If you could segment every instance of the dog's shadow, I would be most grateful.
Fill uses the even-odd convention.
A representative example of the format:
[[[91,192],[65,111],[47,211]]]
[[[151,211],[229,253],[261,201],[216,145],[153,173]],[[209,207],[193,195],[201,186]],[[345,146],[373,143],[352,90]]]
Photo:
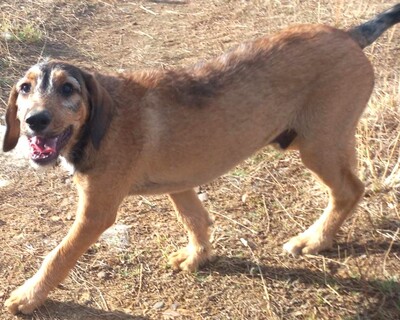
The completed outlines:
[[[336,243],[337,250],[332,250],[324,252],[324,256],[328,258],[334,259],[338,259],[348,257],[355,257],[379,255],[385,254],[389,249],[391,253],[400,254],[400,243],[396,242],[391,243],[390,241],[379,241],[369,240],[362,243],[355,241],[344,243]]]
[[[278,266],[275,261],[271,265],[263,264],[258,264],[248,259],[236,257],[217,256],[198,273],[203,274],[216,273],[222,276],[244,275],[261,278],[260,270],[266,282],[267,287],[271,281],[290,283],[300,282],[311,287],[334,287],[338,294],[345,296],[355,294],[361,294],[364,299],[354,306],[359,310],[357,316],[363,318],[369,318],[379,310],[398,310],[396,304],[400,299],[400,281],[381,279],[370,280],[354,277],[344,277],[335,274],[334,268],[327,272],[312,270],[308,268]],[[95,320],[99,319],[116,320],[144,320],[150,318],[132,315],[119,311],[106,311],[72,302],[61,302],[48,299],[44,305],[36,311],[37,318],[45,320],[55,319],[64,320]],[[355,257],[370,254],[387,252],[390,242],[375,243],[373,245],[352,243],[339,244],[340,248]],[[342,256],[335,251],[325,253],[325,257],[333,259]],[[392,243],[391,252],[400,253],[400,245]],[[32,316],[19,315],[20,319],[31,320]],[[365,305],[363,301],[370,301],[370,305]]]
[[[204,268],[202,272],[209,273],[217,273],[222,276],[246,275],[250,277],[257,277],[261,279],[260,270],[268,287],[271,282],[284,282],[285,286],[289,283],[302,283],[310,287],[327,287],[331,288],[334,287],[338,294],[345,296],[352,295],[358,295],[363,297],[362,301],[352,302],[358,311],[356,318],[370,318],[382,310],[387,311],[392,314],[397,314],[400,300],[400,281],[394,277],[390,278],[364,279],[363,277],[351,276],[342,276],[337,273],[340,264],[333,263],[326,272],[299,267],[290,267],[284,266],[286,263],[279,266],[274,259],[271,265],[263,264],[258,264],[250,260],[236,257],[216,256],[212,262]],[[400,244],[387,242],[371,243],[364,244],[350,243],[337,244],[341,250],[324,253],[324,257],[332,259],[344,258],[343,253],[346,252],[346,256],[358,257],[385,253],[390,248],[391,253],[400,254]],[[368,306],[363,302],[369,301]]]
[[[147,317],[130,315],[121,311],[106,311],[83,305],[72,302],[59,302],[51,299],[47,299],[44,305],[34,312],[34,315],[18,315],[18,319],[29,320],[36,319],[51,320],[55,319],[62,320],[96,320],[100,319],[115,320],[145,320],[150,319]]]
[[[327,279],[327,273],[310,271],[308,268],[284,268],[274,265],[259,265],[249,260],[236,257],[217,256],[206,267],[203,271],[212,272],[217,272],[222,275],[246,274],[250,274],[260,267],[264,274],[270,276],[274,275],[276,279],[286,281],[294,276],[300,279],[311,279],[311,281],[319,283],[318,279]],[[320,258],[324,257],[333,261],[343,259],[349,257],[365,257],[385,254],[389,249],[392,254],[400,255],[400,242],[382,241],[379,242],[370,240],[362,244],[357,242],[336,243],[336,249],[332,249],[323,253]],[[331,278],[335,273],[335,268],[331,268]]]

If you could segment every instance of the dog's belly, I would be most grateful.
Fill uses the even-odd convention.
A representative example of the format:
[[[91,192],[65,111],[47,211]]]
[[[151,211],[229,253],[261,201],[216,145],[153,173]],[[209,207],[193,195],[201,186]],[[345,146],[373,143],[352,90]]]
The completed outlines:
[[[191,140],[190,146],[185,147],[184,140],[178,145],[171,145],[170,150],[163,150],[162,148],[151,156],[145,158],[150,159],[144,164],[145,170],[141,170],[144,174],[137,180],[143,183],[132,185],[132,193],[137,194],[149,194],[172,193],[189,189],[209,182],[226,173],[261,148],[273,140],[273,133],[267,134],[264,129],[264,134],[257,137],[252,137],[240,136],[242,137],[233,136],[228,139],[222,139],[218,141],[214,136],[214,141],[205,138],[200,140]]]

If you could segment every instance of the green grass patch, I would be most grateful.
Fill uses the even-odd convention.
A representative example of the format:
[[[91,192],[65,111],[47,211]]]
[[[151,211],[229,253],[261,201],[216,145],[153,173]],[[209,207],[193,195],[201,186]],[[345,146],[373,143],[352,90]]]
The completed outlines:
[[[3,39],[7,41],[19,41],[29,43],[33,43],[41,41],[44,37],[44,33],[39,26],[33,23],[25,23],[22,21],[13,22],[4,18],[3,18],[0,25],[0,32]]]

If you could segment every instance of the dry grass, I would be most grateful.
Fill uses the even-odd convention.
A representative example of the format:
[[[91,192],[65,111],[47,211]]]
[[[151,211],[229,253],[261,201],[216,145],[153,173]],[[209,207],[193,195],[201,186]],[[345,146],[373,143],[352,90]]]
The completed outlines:
[[[394,319],[400,315],[400,236],[399,198],[400,194],[400,103],[400,30],[393,28],[366,52],[375,67],[377,77],[375,90],[357,133],[360,175],[367,186],[367,192],[358,210],[345,224],[332,251],[320,256],[293,258],[282,255],[281,246],[289,237],[306,228],[325,206],[326,194],[303,167],[296,153],[281,154],[269,149],[263,150],[227,175],[201,188],[210,198],[204,203],[214,215],[213,242],[217,259],[196,274],[174,273],[166,265],[166,256],[186,243],[184,232],[172,216],[171,207],[164,197],[129,198],[121,205],[119,222],[130,225],[131,246],[122,252],[113,250],[101,241],[89,250],[60,289],[51,294],[45,306],[26,319],[321,319]],[[365,20],[396,2],[392,1],[276,1],[128,1],[94,0],[89,2],[53,0],[26,1],[11,0],[0,4],[0,99],[2,112],[11,86],[28,66],[46,56],[70,60],[79,64],[106,70],[164,67],[188,64],[219,54],[240,41],[271,33],[294,23],[324,23],[344,28]],[[11,181],[9,185],[0,188],[0,279],[0,303],[4,301],[13,288],[34,273],[45,255],[65,234],[74,217],[76,194],[67,175],[58,169],[39,174],[31,169],[16,169],[0,153],[0,179]],[[1,309],[0,319],[14,319]],[[158,309],[153,306],[162,301],[165,305]]]

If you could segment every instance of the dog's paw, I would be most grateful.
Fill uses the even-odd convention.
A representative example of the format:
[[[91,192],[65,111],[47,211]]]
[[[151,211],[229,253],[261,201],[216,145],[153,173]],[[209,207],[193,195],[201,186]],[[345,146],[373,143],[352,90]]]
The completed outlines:
[[[317,233],[313,234],[308,232],[304,232],[292,238],[287,242],[283,246],[283,250],[287,253],[291,254],[295,256],[302,254],[308,254],[315,255],[322,251],[331,247],[332,245],[332,238],[322,237]]]
[[[30,314],[38,307],[44,302],[47,296],[47,292],[40,288],[40,286],[36,285],[32,278],[30,279],[21,286],[12,292],[10,298],[5,301],[5,306],[10,313],[15,314],[20,312],[24,314]]]
[[[200,266],[207,262],[211,257],[210,253],[210,249],[202,248],[195,250],[189,247],[180,249],[176,252],[172,253],[169,257],[169,263],[174,270],[181,270],[191,272],[193,272],[197,270],[199,266]]]

